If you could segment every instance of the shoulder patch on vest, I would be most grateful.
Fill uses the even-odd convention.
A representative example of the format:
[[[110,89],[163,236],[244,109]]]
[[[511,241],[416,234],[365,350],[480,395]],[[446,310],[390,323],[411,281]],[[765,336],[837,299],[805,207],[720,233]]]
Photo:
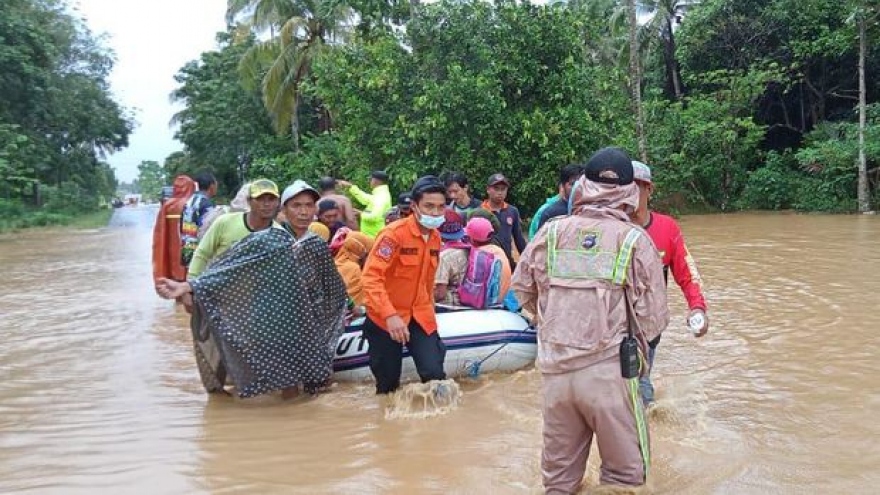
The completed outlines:
[[[385,261],[390,261],[396,247],[395,241],[388,237],[384,237],[375,250],[376,256]]]

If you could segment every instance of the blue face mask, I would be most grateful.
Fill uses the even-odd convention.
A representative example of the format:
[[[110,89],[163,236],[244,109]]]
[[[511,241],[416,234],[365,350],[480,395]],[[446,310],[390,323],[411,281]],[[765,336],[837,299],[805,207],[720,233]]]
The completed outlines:
[[[418,220],[421,226],[427,229],[438,229],[445,221],[445,215],[435,216],[421,214]]]

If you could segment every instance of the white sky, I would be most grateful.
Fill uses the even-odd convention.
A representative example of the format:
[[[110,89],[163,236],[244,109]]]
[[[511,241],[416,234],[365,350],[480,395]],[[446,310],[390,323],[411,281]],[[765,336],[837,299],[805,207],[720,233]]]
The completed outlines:
[[[110,77],[111,86],[117,101],[127,108],[135,110],[137,126],[131,135],[129,147],[107,158],[116,171],[117,179],[128,182],[137,177],[137,165],[143,160],[154,160],[161,163],[170,153],[182,149],[182,144],[173,139],[174,130],[168,125],[172,115],[181,108],[170,103],[169,94],[177,86],[172,76],[188,61],[198,58],[202,52],[216,48],[215,34],[225,29],[225,0],[72,0],[92,31],[97,34],[106,33],[111,37],[107,42],[116,54],[117,62]]]

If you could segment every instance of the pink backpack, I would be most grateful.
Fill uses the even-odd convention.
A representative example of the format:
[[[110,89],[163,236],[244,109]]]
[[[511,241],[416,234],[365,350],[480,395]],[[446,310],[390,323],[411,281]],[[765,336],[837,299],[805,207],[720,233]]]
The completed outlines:
[[[483,309],[501,304],[499,300],[502,268],[501,260],[497,259],[492,253],[476,248],[470,248],[468,258],[467,270],[458,288],[459,297],[461,304],[479,309]]]

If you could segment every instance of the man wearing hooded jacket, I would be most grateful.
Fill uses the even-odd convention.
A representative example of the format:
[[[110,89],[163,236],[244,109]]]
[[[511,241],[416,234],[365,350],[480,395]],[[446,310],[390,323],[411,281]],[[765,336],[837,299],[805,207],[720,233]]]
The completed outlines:
[[[186,279],[187,269],[181,262],[181,251],[182,247],[180,233],[181,214],[188,199],[195,192],[196,184],[191,178],[185,175],[180,175],[174,178],[172,197],[165,201],[159,209],[153,232],[152,260],[154,285],[161,278],[181,281]]]
[[[604,148],[592,156],[586,167],[584,176],[575,183],[572,192],[572,215],[550,221],[527,247],[514,274],[512,287],[524,308],[537,316],[538,338],[537,367],[542,374],[543,418],[542,477],[547,494],[575,494],[585,473],[591,442],[596,438],[602,460],[600,481],[603,485],[639,486],[645,483],[650,463],[650,448],[643,407],[638,390],[638,373],[646,371],[644,363],[648,341],[656,338],[669,322],[662,268],[657,252],[647,234],[627,217],[638,205],[638,187],[633,181],[633,168],[627,153],[617,148]],[[624,340],[630,345],[632,360],[621,360]]]

